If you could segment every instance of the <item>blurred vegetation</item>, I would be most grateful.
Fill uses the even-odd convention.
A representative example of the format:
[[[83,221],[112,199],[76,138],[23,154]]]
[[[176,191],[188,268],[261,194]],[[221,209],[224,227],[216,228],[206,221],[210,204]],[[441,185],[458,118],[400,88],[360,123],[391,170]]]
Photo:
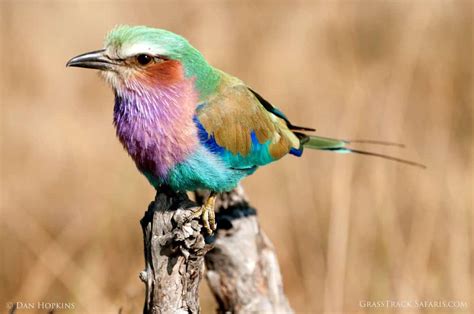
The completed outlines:
[[[398,309],[370,309],[358,307],[361,300],[459,300],[472,302],[472,282],[473,102],[473,10],[471,1],[279,1],[275,2],[227,1],[143,2],[127,1],[0,1],[1,175],[0,264],[0,312],[4,313],[6,302],[75,302],[77,313],[116,313],[121,306],[125,314],[141,312],[144,288],[137,275],[143,267],[141,230],[138,221],[155,194],[116,140],[111,120],[114,95],[94,72],[65,68],[65,62],[72,56],[102,47],[103,36],[116,24],[141,24],[168,29],[184,35],[216,66],[241,78],[281,109],[297,124],[314,126],[320,135],[348,138],[372,138],[406,143],[407,149],[379,147],[380,151],[427,163],[427,171],[373,158],[306,151],[303,158],[288,157],[259,171],[244,181],[244,186],[259,214],[262,225],[276,246],[289,299],[298,313],[394,312]],[[205,314],[215,307],[212,296],[203,283],[202,303]],[[412,312],[444,312],[436,309],[411,309]]]

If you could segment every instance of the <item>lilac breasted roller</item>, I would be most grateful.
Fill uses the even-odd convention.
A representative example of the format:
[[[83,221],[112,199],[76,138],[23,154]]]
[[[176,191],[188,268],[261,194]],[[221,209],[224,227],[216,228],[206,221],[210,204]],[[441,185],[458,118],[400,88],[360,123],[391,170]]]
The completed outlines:
[[[118,26],[106,36],[104,49],[83,54],[69,60],[67,66],[98,69],[115,93],[114,120],[117,136],[142,173],[155,188],[165,185],[176,191],[210,190],[211,194],[197,215],[202,215],[204,226],[209,234],[215,229],[214,204],[217,193],[233,189],[245,177],[254,173],[256,169],[288,155],[301,156],[305,148],[345,153],[355,153],[381,157],[417,166],[423,166],[417,163],[380,154],[350,148],[351,141],[327,138],[311,135],[314,129],[295,125],[279,110],[241,80],[210,65],[199,51],[194,48],[186,39],[169,31],[141,26]],[[387,142],[366,141],[376,144],[392,144]]]

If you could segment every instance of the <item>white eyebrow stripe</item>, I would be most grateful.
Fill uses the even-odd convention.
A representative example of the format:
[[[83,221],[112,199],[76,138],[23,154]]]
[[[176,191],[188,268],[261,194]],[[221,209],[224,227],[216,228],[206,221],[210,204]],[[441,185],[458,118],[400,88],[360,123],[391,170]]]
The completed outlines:
[[[128,46],[126,46],[122,47],[118,53],[121,58],[126,58],[134,56],[140,54],[163,55],[167,55],[167,52],[163,49],[159,47],[151,45],[152,44],[146,43],[137,43],[139,44],[135,44]]]

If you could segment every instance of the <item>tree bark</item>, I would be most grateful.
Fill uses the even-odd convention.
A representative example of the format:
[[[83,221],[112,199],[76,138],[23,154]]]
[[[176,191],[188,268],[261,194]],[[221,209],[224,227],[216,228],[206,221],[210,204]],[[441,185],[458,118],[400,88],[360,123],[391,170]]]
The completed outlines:
[[[193,219],[191,209],[196,205],[189,200],[185,193],[175,193],[166,188],[157,192],[155,199],[150,205],[141,221],[144,239],[145,270],[140,273],[140,277],[146,286],[146,295],[143,313],[200,313],[198,290],[204,268],[204,255],[213,246],[206,243],[201,231],[202,227],[198,219]]]
[[[230,192],[221,194],[216,205],[217,211],[216,217],[217,223],[217,228],[214,245],[214,249],[206,253],[205,260],[207,269],[206,276],[207,280],[219,306],[218,312],[223,313],[289,313],[293,312],[284,293],[281,275],[274,247],[259,225],[256,212],[249,204],[241,186]]]
[[[250,312],[281,313],[292,313],[291,309],[283,291],[280,272],[274,248],[259,226],[255,210],[248,204],[241,186],[231,192],[221,194],[216,205],[217,230],[213,236],[205,237],[200,218],[193,218],[193,210],[197,205],[190,201],[185,193],[176,193],[165,187],[156,193],[156,196],[141,221],[144,239],[145,270],[139,274],[146,287],[146,294],[143,313],[200,313],[198,289],[203,273],[205,263],[207,267],[207,280],[218,304],[218,312],[246,313]],[[195,193],[198,203],[203,200],[204,193]]]

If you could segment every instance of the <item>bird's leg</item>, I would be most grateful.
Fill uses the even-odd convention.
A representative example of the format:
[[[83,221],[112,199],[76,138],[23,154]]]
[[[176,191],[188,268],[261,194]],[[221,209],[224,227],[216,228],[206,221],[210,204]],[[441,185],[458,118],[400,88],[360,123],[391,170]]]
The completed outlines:
[[[217,197],[217,193],[213,192],[212,191],[210,195],[201,207],[197,210],[193,212],[193,216],[196,217],[201,217],[203,225],[207,233],[210,235],[212,234],[215,229],[216,231],[215,213],[214,208],[215,210],[215,204]]]
[[[210,204],[209,205],[209,221],[210,229],[213,231],[215,231],[217,226],[216,224],[215,215],[215,205],[217,197],[217,193],[213,192],[212,191],[206,203]]]

